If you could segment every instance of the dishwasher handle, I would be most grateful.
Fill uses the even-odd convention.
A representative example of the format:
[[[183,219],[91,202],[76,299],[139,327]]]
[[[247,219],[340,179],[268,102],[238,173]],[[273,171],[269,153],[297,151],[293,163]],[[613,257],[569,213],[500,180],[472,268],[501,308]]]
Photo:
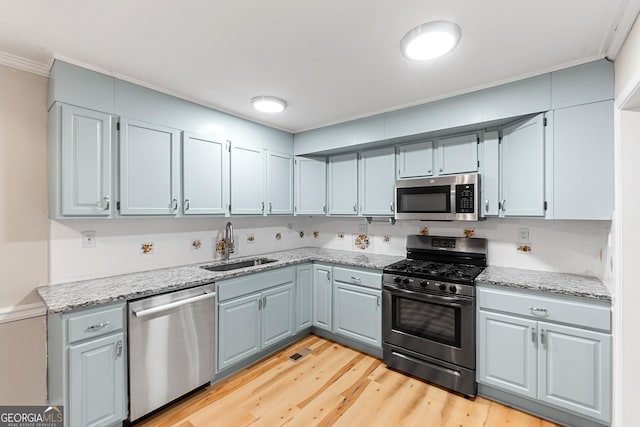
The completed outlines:
[[[199,301],[215,297],[216,293],[212,292],[188,298],[159,306],[151,308],[138,311],[133,311],[136,317],[140,318],[154,314]]]

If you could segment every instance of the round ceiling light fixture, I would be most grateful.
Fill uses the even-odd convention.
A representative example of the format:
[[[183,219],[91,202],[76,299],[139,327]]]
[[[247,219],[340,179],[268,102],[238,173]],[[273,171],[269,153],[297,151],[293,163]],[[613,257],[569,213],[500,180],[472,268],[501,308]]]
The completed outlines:
[[[442,56],[454,49],[457,45],[461,37],[461,28],[456,24],[449,21],[432,21],[420,25],[412,29],[402,38],[400,46],[403,54],[406,58],[414,60],[424,60],[433,59]]]
[[[280,98],[271,96],[257,96],[249,100],[254,108],[259,111],[269,113],[278,113],[284,111],[287,106],[287,102]]]

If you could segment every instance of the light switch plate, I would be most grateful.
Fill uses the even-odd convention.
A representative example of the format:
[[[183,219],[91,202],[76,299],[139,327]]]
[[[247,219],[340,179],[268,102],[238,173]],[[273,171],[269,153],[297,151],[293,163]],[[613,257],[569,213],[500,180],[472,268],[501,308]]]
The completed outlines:
[[[82,247],[85,248],[95,248],[96,246],[96,236],[95,231],[85,231],[81,233],[82,235]]]

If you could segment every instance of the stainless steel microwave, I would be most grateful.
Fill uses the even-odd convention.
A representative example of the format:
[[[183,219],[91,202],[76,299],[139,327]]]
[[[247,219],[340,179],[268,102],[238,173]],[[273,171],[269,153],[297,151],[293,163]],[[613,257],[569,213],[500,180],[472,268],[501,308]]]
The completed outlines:
[[[395,219],[433,220],[446,221],[477,221],[484,218],[479,216],[480,200],[479,194],[480,184],[480,174],[463,174],[456,175],[404,180],[397,180],[395,188],[396,212]]]

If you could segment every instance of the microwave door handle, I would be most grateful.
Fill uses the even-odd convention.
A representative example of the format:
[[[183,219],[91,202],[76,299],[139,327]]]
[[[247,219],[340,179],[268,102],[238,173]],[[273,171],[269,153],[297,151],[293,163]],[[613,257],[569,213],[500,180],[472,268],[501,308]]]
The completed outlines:
[[[384,289],[388,291],[397,296],[411,296],[417,299],[429,302],[434,302],[443,304],[454,307],[458,307],[472,305],[473,303],[472,299],[461,298],[455,297],[450,297],[411,291],[404,289],[400,290],[393,288],[385,287]]]

